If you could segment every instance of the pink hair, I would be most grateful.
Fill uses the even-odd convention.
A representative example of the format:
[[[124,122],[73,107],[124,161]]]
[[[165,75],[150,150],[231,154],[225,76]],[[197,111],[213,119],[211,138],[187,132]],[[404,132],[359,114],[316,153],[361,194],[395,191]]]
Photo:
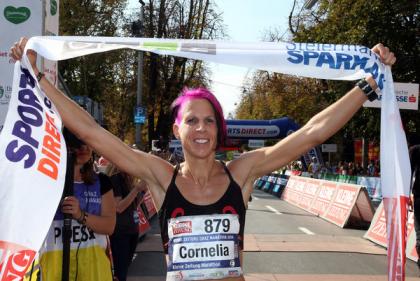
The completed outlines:
[[[175,123],[179,125],[182,119],[182,111],[185,104],[189,101],[195,99],[204,99],[208,101],[211,105],[213,109],[215,114],[218,131],[218,135],[217,148],[224,144],[225,139],[226,135],[226,123],[221,105],[215,96],[206,88],[201,87],[192,89],[184,88],[182,91],[180,96],[173,102],[171,106],[172,112],[172,116]]]

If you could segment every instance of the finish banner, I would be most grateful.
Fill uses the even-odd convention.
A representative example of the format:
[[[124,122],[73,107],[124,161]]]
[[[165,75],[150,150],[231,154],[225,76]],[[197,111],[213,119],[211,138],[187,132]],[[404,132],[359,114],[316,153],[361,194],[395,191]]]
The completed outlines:
[[[170,55],[219,63],[236,65],[251,68],[322,79],[347,80],[353,80],[372,75],[381,90],[383,88],[381,130],[381,152],[387,154],[381,157],[382,181],[387,183],[384,187],[384,195],[391,196],[389,201],[393,206],[392,210],[398,208],[396,215],[388,218],[397,218],[389,221],[389,237],[397,237],[397,242],[391,256],[389,276],[390,280],[404,280],[405,225],[406,203],[409,192],[410,165],[408,158],[408,150],[398,108],[396,104],[395,96],[390,68],[381,64],[378,57],[367,47],[355,45],[343,45],[304,43],[290,43],[264,42],[245,43],[199,40],[157,39],[149,38],[75,37],[58,37],[34,37],[27,44],[27,49],[33,49],[46,58],[52,60],[62,60],[90,54],[125,48],[147,51],[163,55]],[[42,204],[42,208],[49,208],[54,209],[58,202],[59,201],[47,200],[52,205]],[[37,230],[33,229],[28,235]]]
[[[32,71],[25,66],[25,62],[16,62],[14,69],[13,88],[9,108],[4,127],[1,133],[0,150],[0,177],[1,181],[0,190],[0,280],[20,280],[32,262],[36,253],[41,247],[52,221],[62,194],[64,183],[66,167],[66,147],[61,131],[62,123],[56,109],[49,99],[42,93]]]

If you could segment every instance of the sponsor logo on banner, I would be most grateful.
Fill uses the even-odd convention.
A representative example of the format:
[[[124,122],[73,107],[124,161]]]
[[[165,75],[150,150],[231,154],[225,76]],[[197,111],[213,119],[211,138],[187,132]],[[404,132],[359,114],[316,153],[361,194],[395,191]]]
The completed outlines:
[[[399,108],[401,109],[418,110],[419,88],[419,84],[411,83],[399,83],[395,82],[394,85],[395,97]],[[382,101],[382,93],[380,93],[377,100],[372,101],[366,101],[363,106],[368,107],[380,108]]]
[[[187,233],[191,233],[192,231],[192,222],[190,221],[181,221],[183,222],[178,222],[174,224],[173,229],[173,235],[175,235]]]
[[[15,138],[7,144],[5,154],[6,158],[10,161],[16,163],[22,161],[25,169],[31,168],[35,165],[38,172],[55,180],[58,178],[58,169],[60,162],[62,143],[59,130],[55,124],[55,115],[51,108],[52,106],[51,101],[46,98],[41,102],[32,90],[35,88],[35,81],[27,69],[21,68],[22,72],[20,78],[18,95],[19,105],[17,109],[20,119],[15,122],[13,127],[12,134]],[[32,134],[33,129],[44,125],[44,116],[46,121],[43,129],[45,133],[41,144]],[[37,151],[40,151],[42,155],[38,160],[37,158]],[[44,110],[41,104],[42,103],[50,112]]]
[[[8,243],[4,241],[0,241],[0,280],[21,280],[21,276],[26,272],[31,264],[34,257],[35,257],[36,251],[29,250],[17,245],[12,243]]]
[[[9,56],[9,51],[7,50],[3,50],[5,51],[0,51],[0,62],[7,61],[10,63],[12,63],[13,62],[14,64],[14,60]]]
[[[323,68],[350,70],[361,69],[365,72],[371,74],[376,81],[380,89],[383,89],[384,75],[378,72],[380,67],[379,62],[375,55],[376,60],[372,60],[373,53],[370,49],[363,46],[353,45],[338,45],[326,44],[304,43],[288,43],[287,46],[289,57],[286,59],[293,64],[310,65]],[[359,54],[351,54],[348,52],[359,52]],[[367,54],[366,58],[360,54]]]
[[[274,137],[279,135],[280,131],[278,127],[276,126],[259,126],[239,125],[229,125],[227,129],[228,130],[227,134],[232,138],[239,137]]]
[[[20,280],[29,265],[32,261],[37,250],[41,247],[52,221],[58,203],[60,199],[64,182],[66,155],[66,148],[60,131],[61,122],[55,108],[47,97],[43,95],[29,69],[24,67],[24,63],[16,62],[13,81],[13,90],[11,95],[7,121],[2,131],[0,146],[0,178],[8,178],[10,183],[6,192],[1,193],[4,199],[0,205],[0,212],[9,210],[18,202],[20,212],[15,212],[13,216],[0,216],[0,226],[8,231],[0,231],[0,251],[3,267],[0,271],[4,274],[12,273],[11,278],[0,278],[0,280]],[[49,204],[34,207],[36,203],[43,200]],[[28,220],[28,214],[38,219]],[[33,192],[27,193],[28,186]],[[7,271],[3,270],[7,267]]]
[[[0,51],[0,58],[7,58],[8,56],[8,51]]]
[[[30,18],[31,12],[27,7],[18,7],[18,8],[11,6],[6,6],[3,13],[5,18],[10,22],[15,24],[19,24],[24,22]]]
[[[8,85],[3,87],[4,86],[0,85],[0,104],[8,104],[10,100],[12,89],[12,87]]]

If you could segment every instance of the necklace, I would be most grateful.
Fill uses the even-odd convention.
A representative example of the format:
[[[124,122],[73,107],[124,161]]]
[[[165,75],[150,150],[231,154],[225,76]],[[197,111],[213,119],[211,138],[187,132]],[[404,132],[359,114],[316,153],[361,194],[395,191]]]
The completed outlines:
[[[207,183],[201,184],[199,180],[195,178],[191,172],[192,171],[188,168],[186,168],[187,171],[190,176],[193,180],[195,184],[200,186],[200,188],[204,188],[206,184]],[[214,161],[210,169],[210,174],[209,172],[210,176],[213,169],[214,165]]]

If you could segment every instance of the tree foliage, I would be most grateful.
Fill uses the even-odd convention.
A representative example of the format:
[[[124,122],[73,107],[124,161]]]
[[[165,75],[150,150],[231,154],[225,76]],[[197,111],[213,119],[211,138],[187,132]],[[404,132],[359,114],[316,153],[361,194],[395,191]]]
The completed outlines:
[[[67,60],[59,63],[59,71],[62,75],[72,95],[78,95],[87,96],[103,104],[105,121],[111,131],[122,139],[133,134],[132,110],[134,105],[135,89],[133,83],[135,76],[134,70],[135,56],[133,51],[123,50],[97,54]],[[128,19],[124,16],[124,9],[126,5],[126,0],[67,0],[60,2],[60,35],[87,36],[119,36],[127,34],[123,27]]]
[[[147,104],[148,112],[148,128],[149,142],[153,139],[161,137],[167,139],[170,134],[171,128],[170,104],[178,95],[184,87],[208,86],[207,74],[209,73],[203,62],[168,56],[160,56],[151,54],[145,58],[146,67],[145,70],[146,75],[145,94],[145,100]],[[191,0],[187,1],[161,0],[149,0],[146,4],[144,11],[144,36],[152,38],[208,39],[220,38],[224,36],[221,16],[216,10],[215,4],[210,0]]]
[[[296,31],[293,35],[293,40],[299,42],[309,42],[364,45],[372,47],[380,42],[389,47],[396,54],[397,62],[393,68],[394,82],[410,82],[419,83],[420,73],[418,52],[419,48],[419,40],[418,31],[420,27],[419,19],[420,13],[418,0],[391,0],[387,1],[375,0],[371,1],[355,0],[344,0],[334,1],[320,0],[316,9],[309,11],[304,11],[293,19]],[[367,137],[373,139],[379,139],[380,121],[380,113],[378,109],[363,108],[341,132],[347,136],[354,137]],[[401,115],[408,132],[415,132],[420,133],[420,118],[418,111],[402,110]],[[337,98],[353,86],[353,83],[333,83],[329,82],[328,91],[337,93]]]
[[[109,130],[121,138],[133,143],[134,137],[133,110],[136,100],[136,90],[137,56],[136,52],[128,50],[119,50],[105,53],[91,55],[60,62],[59,70],[73,95],[84,95],[101,102],[105,106],[104,114]],[[148,132],[149,142],[160,136],[166,139],[170,135],[171,126],[169,109],[171,102],[179,93],[183,87],[206,86],[208,71],[203,62],[168,56],[160,56],[146,53],[143,58],[143,105],[147,110],[147,122],[143,133]],[[221,17],[212,0],[146,0],[144,8],[143,21],[140,25],[142,37],[157,38],[177,38],[210,39],[224,37]],[[125,13],[126,0],[67,0],[60,2],[60,35],[89,36],[134,36],[131,27],[133,22],[139,19],[140,6],[130,14]]]
[[[259,119],[264,120],[288,116],[294,119],[297,123],[302,124],[307,122],[306,117],[314,115],[318,111],[320,107],[325,107],[327,102],[322,95],[314,94],[314,92],[321,92],[323,87],[317,80],[260,71],[254,75],[253,79],[249,88],[245,87],[241,97],[241,101],[236,112],[237,119]]]

